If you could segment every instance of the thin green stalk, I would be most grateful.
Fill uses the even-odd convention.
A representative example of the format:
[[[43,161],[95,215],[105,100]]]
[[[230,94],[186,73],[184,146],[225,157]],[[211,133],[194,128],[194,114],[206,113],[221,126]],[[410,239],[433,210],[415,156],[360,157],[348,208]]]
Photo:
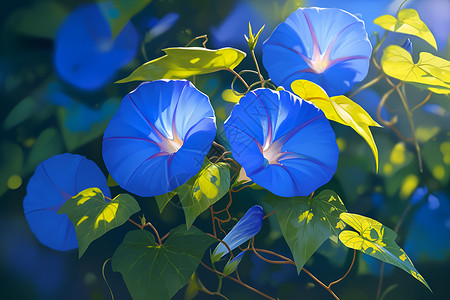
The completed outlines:
[[[384,74],[382,74],[377,77],[363,85],[356,90],[356,91],[349,95],[349,98],[351,98],[355,96],[356,94],[369,87],[375,84],[379,81],[384,77]]]
[[[251,51],[253,59],[255,63],[255,64],[258,74],[259,77],[261,82],[261,87],[265,88],[264,87],[264,83],[265,85],[264,79],[260,71],[260,70],[255,54],[254,50]]]
[[[105,282],[108,288],[111,295],[111,299],[114,300],[114,297],[112,291],[108,282],[106,279],[105,272],[105,267],[108,261],[112,260],[112,258],[108,258],[104,263],[102,267],[102,275]]]

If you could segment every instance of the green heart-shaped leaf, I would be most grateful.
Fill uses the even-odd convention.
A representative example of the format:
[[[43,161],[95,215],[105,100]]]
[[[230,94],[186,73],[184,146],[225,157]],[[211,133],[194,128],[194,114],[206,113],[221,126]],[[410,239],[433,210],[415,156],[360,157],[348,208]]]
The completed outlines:
[[[450,94],[450,61],[449,61],[426,52],[421,52],[417,63],[413,62],[411,54],[406,50],[399,46],[395,45],[390,45],[384,49],[381,64],[383,71],[389,76],[416,85],[421,88],[426,88],[435,93],[442,94]]]
[[[112,269],[117,272],[121,273],[131,295],[134,300],[144,300],[149,299],[162,300],[169,299],[177,293],[189,280],[197,268],[207,248],[217,240],[205,234],[197,228],[191,228],[188,232],[183,224],[171,231],[164,245],[157,245],[153,235],[149,232],[145,230],[136,230],[128,232],[123,241],[114,254],[112,260]]]
[[[134,81],[151,81],[159,79],[184,79],[191,76],[210,73],[225,69],[234,69],[243,59],[247,55],[243,52],[233,48],[223,48],[216,50],[194,47],[180,47],[176,48],[169,48],[163,49],[166,55],[143,64],[134,71],[127,77],[115,83],[124,83]]]
[[[305,100],[310,101],[323,111],[327,119],[349,126],[355,130],[359,135],[363,137],[371,149],[373,153],[376,163],[376,170],[378,173],[378,150],[371,132],[369,126],[381,127],[378,123],[374,121],[368,113],[360,106],[345,96],[341,95],[341,96],[328,97],[327,93],[318,85],[312,82],[305,80],[296,80],[291,85],[293,92]]]
[[[424,22],[421,20],[417,11],[413,9],[403,9],[399,11],[397,18],[393,16],[389,15],[384,15],[379,17],[374,20],[374,23],[380,26],[384,29],[394,32],[407,34],[415,36],[421,38],[427,42],[437,50],[437,44],[435,39],[433,35]]]
[[[342,231],[339,236],[339,240],[347,247],[361,251],[386,263],[388,263],[398,267],[410,274],[425,285],[431,291],[430,287],[422,276],[418,272],[409,258],[404,251],[395,242],[397,235],[394,231],[377,221],[370,218],[355,214],[347,213],[341,213],[340,219],[353,228],[358,232],[347,230]]]
[[[121,194],[116,197],[110,202],[106,202],[103,194],[101,190],[97,188],[88,188],[77,195],[71,198],[59,209],[58,214],[65,213],[74,225],[79,245],[79,257],[82,256],[92,241],[100,237],[107,232],[125,223],[129,217],[140,210],[139,205],[133,197],[127,194]]]
[[[326,240],[330,238],[336,242],[338,233],[344,226],[339,217],[341,213],[346,212],[346,208],[337,194],[330,190],[326,190],[311,199],[308,197],[297,197],[285,198],[270,194],[263,200],[275,208],[277,218],[280,225],[282,233],[293,255],[297,267],[297,271],[300,272],[303,266],[322,244]]]

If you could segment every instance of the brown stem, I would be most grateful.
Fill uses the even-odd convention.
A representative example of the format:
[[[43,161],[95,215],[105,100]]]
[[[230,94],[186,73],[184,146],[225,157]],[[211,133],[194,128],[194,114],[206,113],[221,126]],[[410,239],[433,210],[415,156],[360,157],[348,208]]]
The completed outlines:
[[[261,259],[269,263],[276,264],[290,264],[295,265],[295,262],[290,259],[283,256],[277,253],[268,250],[260,249],[255,249],[254,246],[254,238],[252,238],[252,242],[251,243],[253,252]],[[331,289],[329,286],[327,286],[310,272],[304,268],[301,269],[314,280],[318,283],[330,293],[335,299],[340,300],[337,296]],[[276,256],[285,260],[286,261],[272,261],[265,258],[261,256],[258,252],[258,251],[267,253]]]
[[[212,235],[208,233],[205,233],[208,235],[214,238],[220,242],[220,243],[224,244],[227,249],[229,252],[233,260],[234,256],[230,248],[227,244],[227,243],[217,237]],[[195,227],[194,225],[191,226]]]
[[[244,185],[244,186],[236,190],[231,190],[231,192],[236,193],[234,192],[238,192],[248,187],[250,187],[250,185]]]
[[[240,81],[244,84],[247,89],[249,88],[249,86],[246,82],[237,72],[232,69],[226,68],[222,69],[225,70],[226,70],[234,74],[236,79],[237,78],[239,78]],[[235,79],[232,81],[234,82]]]
[[[404,83],[400,82],[397,86],[393,84],[387,76],[386,80],[393,88],[394,86],[399,96],[406,111],[408,120],[409,121],[412,133],[413,143],[414,143],[417,155],[419,167],[419,171],[422,173],[423,172],[422,161],[421,152],[416,136],[414,123],[412,113],[409,109],[407,101],[404,95],[400,89],[399,87]]]
[[[228,300],[228,298],[219,292],[213,292],[207,289],[199,279],[197,279],[197,283],[203,292],[204,292],[210,295],[215,295],[220,296],[225,299]]]
[[[202,38],[205,39],[203,43],[202,44],[204,48],[206,48],[206,44],[208,40],[208,38],[206,34],[204,35],[198,36],[193,39],[187,44],[186,45],[185,47],[188,47],[191,43],[195,41],[195,40],[202,39]]]
[[[170,230],[166,235],[161,238],[161,241],[163,241],[168,237],[172,230]]]
[[[328,287],[322,282],[311,273],[307,270],[303,268],[302,269],[302,270],[318,283],[328,291],[336,300],[340,300],[338,296]]]
[[[215,224],[215,220],[213,207],[212,205],[208,208],[210,208],[211,216],[213,231],[214,237],[217,237],[217,234]]]
[[[380,103],[378,104],[377,111],[377,118],[379,122],[383,125],[388,127],[392,129],[397,136],[402,140],[406,142],[410,142],[414,140],[412,138],[408,138],[401,134],[397,128],[395,127],[395,123],[393,120],[389,121],[384,120],[381,115],[381,111],[387,100],[390,95],[395,91],[395,87],[392,88],[392,89],[385,93],[381,99]]]
[[[148,222],[141,228],[147,227],[145,226],[150,226],[152,228],[156,235],[158,240],[159,245],[162,245],[162,243],[161,239],[157,230],[151,223],[152,222]]]
[[[234,281],[239,284],[256,293],[262,296],[267,299],[276,300],[275,298],[271,297],[256,289],[233,277],[225,275],[225,274],[211,268],[201,261],[200,263],[206,268],[211,271],[217,274],[225,277]]]
[[[430,98],[432,94],[432,92],[429,92],[429,93],[425,99],[420,103],[413,108],[411,109],[411,113],[414,112],[414,111],[422,106],[427,103]]]
[[[229,193],[229,201],[226,207],[223,209],[219,211],[215,212],[215,214],[219,214],[226,211],[228,212],[228,210],[230,207],[232,203],[232,198],[230,190]]]
[[[330,283],[328,286],[328,288],[331,288],[331,286],[338,283],[344,279],[350,272],[354,264],[356,255],[356,249],[354,249],[353,258],[350,266],[346,273],[339,279],[335,281]]]
[[[356,91],[349,95],[349,98],[351,98],[355,96],[356,94],[369,87],[375,84],[384,77],[384,74],[382,74],[367,83],[358,88]]]
[[[224,151],[222,152],[227,152],[227,149],[225,147],[218,143],[214,141],[213,140],[213,145],[221,149],[222,150]]]
[[[263,217],[263,219],[264,219],[276,213],[275,212],[275,211],[272,212]]]
[[[143,226],[130,219],[128,219],[128,221],[140,228],[142,231],[143,227]]]
[[[215,160],[214,164],[215,164],[219,161],[226,156],[226,155],[232,153],[229,151],[225,151],[227,152],[223,152],[223,153],[220,157]]]

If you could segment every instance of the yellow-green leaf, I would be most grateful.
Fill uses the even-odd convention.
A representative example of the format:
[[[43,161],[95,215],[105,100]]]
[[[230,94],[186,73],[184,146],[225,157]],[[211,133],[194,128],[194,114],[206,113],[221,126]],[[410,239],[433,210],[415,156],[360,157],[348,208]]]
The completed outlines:
[[[105,17],[110,25],[111,30],[113,38],[117,37],[117,36],[126,24],[130,19],[144,8],[152,0],[114,0],[111,2],[100,2],[99,5]]]
[[[368,126],[375,126],[380,127],[380,125],[372,119],[368,113],[360,106],[345,96],[341,95],[341,96],[328,97],[327,93],[318,85],[312,82],[305,80],[295,80],[291,86],[293,92],[305,100],[310,101],[323,111],[325,115],[328,119],[351,127],[360,135],[365,139],[372,151],[376,162],[376,170],[378,173],[378,150],[371,132]]]
[[[212,163],[205,159],[205,161],[200,172],[186,183],[175,190],[178,194],[185,214],[187,228],[188,230],[197,217],[211,205],[212,205],[222,198],[228,191],[230,187],[230,174],[229,167],[224,163]]]
[[[337,242],[337,236],[345,224],[338,218],[342,213],[347,211],[339,196],[334,191],[328,190],[324,190],[312,198],[308,197],[280,197],[269,193],[264,199],[264,202],[268,203],[275,209],[277,218],[280,225],[281,231],[292,253],[298,272],[300,272],[304,265],[323,243],[329,238]]]
[[[123,83],[134,81],[150,81],[160,79],[184,79],[191,76],[210,73],[225,69],[234,69],[243,59],[247,55],[243,52],[233,48],[223,48],[214,50],[197,47],[179,47],[163,49],[166,55],[148,62],[140,66],[127,77],[116,82]]]
[[[401,47],[396,45],[390,45],[384,49],[384,52],[381,61],[381,65],[384,71],[387,75],[397,79],[415,84],[428,89],[433,92],[441,94],[450,94],[450,61],[449,61],[426,52],[421,52],[418,63],[414,63],[409,52]]]
[[[58,214],[66,214],[75,227],[77,237],[79,246],[79,258],[83,255],[90,243],[110,230],[115,228],[121,225],[127,221],[129,217],[140,210],[139,205],[133,197],[127,194],[121,194],[116,197],[110,202],[106,202],[103,194],[101,190],[97,188],[88,188],[66,201],[64,205],[59,209]]]
[[[407,255],[395,242],[397,235],[394,231],[377,221],[370,218],[355,214],[347,213],[342,213],[339,218],[358,232],[347,230],[342,231],[339,236],[339,240],[347,247],[361,251],[386,263],[388,263],[398,267],[410,274],[431,290],[424,278],[420,275]]]
[[[413,9],[403,9],[398,13],[397,18],[390,15],[384,15],[379,17],[374,20],[374,23],[380,26],[384,29],[394,32],[407,34],[415,36],[421,38],[427,42],[437,50],[437,44],[435,39],[433,35],[425,23],[421,20],[417,11]]]

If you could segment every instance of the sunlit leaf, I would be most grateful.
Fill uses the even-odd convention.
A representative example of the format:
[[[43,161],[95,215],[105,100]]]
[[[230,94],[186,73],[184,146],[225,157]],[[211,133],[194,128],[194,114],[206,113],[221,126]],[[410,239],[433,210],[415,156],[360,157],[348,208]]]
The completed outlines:
[[[334,191],[326,190],[311,199],[308,197],[299,197],[285,198],[270,194],[263,200],[272,205],[276,212],[276,215],[281,228],[282,233],[293,255],[297,267],[297,271],[300,272],[303,266],[322,244],[326,239],[331,238],[337,242],[337,235],[344,226],[339,217],[341,213],[346,212],[346,208],[339,197]]]
[[[421,38],[427,42],[431,45],[437,50],[437,46],[436,41],[433,35],[424,22],[421,20],[417,11],[413,9],[402,9],[398,14],[397,19],[393,16],[389,15],[384,15],[379,17],[374,20],[374,23],[380,26],[384,29],[389,31],[407,34],[415,36]]]
[[[205,160],[204,165],[199,173],[188,181],[187,183],[179,187],[175,190],[178,194],[185,214],[187,228],[191,228],[190,227],[197,217],[211,205],[212,205],[222,198],[228,191],[230,187],[230,174],[229,167],[224,163],[213,164]]]
[[[79,245],[79,258],[83,255],[90,243],[112,229],[122,225],[127,221],[129,217],[140,210],[139,205],[133,197],[127,194],[121,194],[114,198],[111,202],[107,202],[101,190],[97,188],[89,188],[66,201],[64,205],[59,209],[58,214],[65,213],[74,225]]]
[[[176,48],[169,48],[163,49],[166,55],[148,62],[140,66],[127,77],[116,82],[118,83],[124,83],[132,81],[151,81],[159,79],[184,79],[191,76],[210,73],[225,69],[234,69],[243,59],[247,55],[243,52],[233,48],[223,48],[216,50],[194,47],[180,47]]]
[[[114,254],[112,260],[112,269],[117,272],[121,273],[131,295],[134,300],[138,300],[153,299],[157,300],[164,299],[169,299],[177,293],[182,287],[186,285],[198,266],[207,248],[217,240],[205,234],[197,228],[191,228],[188,232],[183,224],[171,231],[166,242],[161,246],[156,244],[154,236],[148,231],[144,230],[135,230],[127,233],[123,241]]]
[[[323,111],[326,117],[330,120],[349,126],[355,130],[359,135],[363,137],[371,149],[376,162],[376,170],[378,173],[378,150],[371,132],[368,126],[375,126],[380,127],[362,107],[345,96],[341,95],[341,96],[328,97],[327,93],[318,85],[312,82],[305,80],[297,80],[292,83],[291,87],[294,93],[301,97],[302,99],[310,101]]]
[[[106,2],[99,3],[101,9],[105,17],[110,25],[113,38],[117,36],[125,25],[130,19],[144,8],[152,0],[114,0],[110,3]]]
[[[449,61],[426,52],[421,52],[419,56],[419,61],[416,63],[413,62],[411,54],[406,50],[399,46],[395,45],[390,45],[384,49],[384,52],[381,61],[381,65],[385,73],[389,76],[403,81],[412,83],[422,88],[426,88],[435,93],[444,94],[450,94],[450,61]]]
[[[162,213],[162,212],[165,207],[169,202],[177,193],[178,192],[173,191],[162,195],[156,196],[155,197],[160,213]]]
[[[424,284],[427,288],[431,290],[424,278],[420,275],[407,255],[395,242],[397,235],[394,231],[375,220],[360,215],[348,213],[342,213],[340,217],[346,224],[354,228],[358,232],[347,230],[342,231],[339,236],[339,240],[347,247],[361,251],[384,262],[394,265],[402,269]]]

